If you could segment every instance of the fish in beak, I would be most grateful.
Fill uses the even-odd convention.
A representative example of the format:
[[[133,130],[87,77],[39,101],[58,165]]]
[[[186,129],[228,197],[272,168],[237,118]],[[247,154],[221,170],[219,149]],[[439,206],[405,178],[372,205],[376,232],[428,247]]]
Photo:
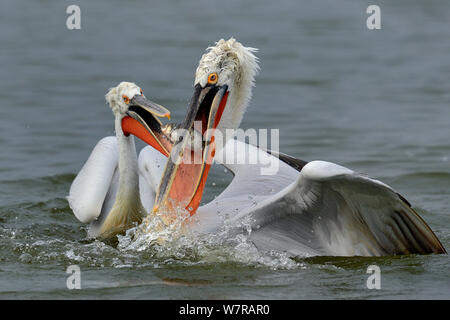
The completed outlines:
[[[219,123],[226,105],[228,94],[228,85],[221,86],[208,84],[204,87],[198,84],[194,88],[194,93],[190,102],[186,117],[179,128],[181,134],[174,143],[168,160],[156,195],[153,213],[176,213],[184,207],[192,216],[199,207],[209,170],[214,158],[216,148],[214,132]],[[190,136],[194,131],[202,135],[201,147],[192,148]]]
[[[129,102],[127,114],[122,120],[122,130],[126,136],[132,134],[153,147],[167,157],[169,156],[172,147],[172,143],[168,137],[162,132],[162,124],[158,117],[166,117],[170,120],[170,111],[160,105],[146,99],[144,95],[135,95]]]

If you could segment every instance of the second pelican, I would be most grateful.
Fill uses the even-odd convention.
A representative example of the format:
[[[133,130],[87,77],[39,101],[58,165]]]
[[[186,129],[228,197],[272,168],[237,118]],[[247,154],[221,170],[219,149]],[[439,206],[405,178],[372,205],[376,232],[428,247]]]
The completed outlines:
[[[138,165],[144,166],[148,163],[156,164],[147,152],[141,152],[138,163],[134,140],[132,134],[138,137],[166,156],[168,156],[171,146],[161,130],[161,123],[157,117],[170,117],[170,112],[163,107],[146,99],[141,88],[131,82],[122,82],[116,87],[109,90],[105,97],[115,116],[115,137],[105,137],[98,142],[91,154],[71,185],[68,201],[76,217],[83,223],[90,223],[87,236],[108,239],[117,234],[122,233],[134,225],[141,223],[142,219],[147,213],[149,208],[145,209],[143,204],[151,200],[153,192],[147,188],[156,189],[158,184],[157,180],[151,186],[146,183],[140,186],[143,178],[138,169]]]

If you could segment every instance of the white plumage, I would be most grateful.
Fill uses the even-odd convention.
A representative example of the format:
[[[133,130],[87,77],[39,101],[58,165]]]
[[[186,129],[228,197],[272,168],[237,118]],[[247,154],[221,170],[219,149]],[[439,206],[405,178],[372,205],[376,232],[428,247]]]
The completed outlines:
[[[245,218],[251,225],[251,239],[259,249],[286,252],[292,256],[331,255],[348,256],[352,255],[371,256],[413,253],[444,253],[445,249],[428,226],[411,207],[408,202],[390,187],[381,182],[356,173],[351,170],[329,162],[321,161],[304,162],[289,156],[279,154],[280,159],[256,147],[231,139],[222,150],[217,150],[216,159],[230,159],[229,155],[256,154],[261,159],[260,163],[276,162],[279,169],[276,175],[260,175],[262,164],[222,164],[233,172],[235,176],[230,185],[214,200],[198,209],[197,213],[186,223],[191,231],[201,233],[216,233],[225,225],[236,226],[234,232],[242,232],[240,221]],[[165,158],[154,149],[147,147],[140,153],[138,170],[133,159],[126,159],[131,165],[120,170],[118,178],[114,164],[121,163],[121,149],[114,145],[111,137],[97,146],[71,188],[71,205],[77,217],[84,222],[93,221],[103,204],[102,212],[107,211],[116,192],[115,181],[124,175],[139,177],[139,186],[134,185],[137,180],[133,178],[133,190],[140,189],[140,197],[147,211],[152,206],[155,192],[163,171]],[[253,53],[256,49],[244,47],[234,39],[219,41],[204,54],[196,71],[195,84],[206,85],[208,75],[216,71],[218,75],[218,85],[227,85],[229,92],[228,102],[218,128],[222,130],[238,127],[250,99],[255,76],[258,70],[257,60]],[[93,192],[80,192],[87,184]],[[111,157],[106,156],[105,152],[97,149],[111,153]],[[101,171],[96,171],[95,167],[101,167]],[[82,214],[82,208],[89,208]]]
[[[76,177],[71,186],[68,198],[68,202],[76,217],[83,223],[90,223],[88,236],[92,237],[109,238],[128,229],[134,225],[139,224],[148,211],[144,207],[141,200],[143,198],[147,204],[152,193],[145,186],[140,188],[140,177],[138,167],[138,161],[133,135],[126,136],[122,129],[122,121],[127,115],[133,97],[143,97],[141,89],[133,83],[123,82],[116,87],[109,90],[105,97],[115,116],[115,126],[116,136],[102,138],[97,144],[90,156]],[[145,166],[145,156],[140,157],[141,166]],[[165,111],[161,106],[155,104],[160,110]]]
[[[250,100],[252,96],[252,88],[254,85],[254,79],[259,70],[258,61],[254,54],[258,50],[250,47],[246,47],[232,38],[228,40],[221,39],[212,47],[208,47],[206,53],[202,56],[195,74],[195,79],[194,84],[200,84],[203,88],[207,83],[208,75],[215,72],[219,75],[217,86],[228,85],[229,95],[227,105],[220,121],[218,129],[225,133],[225,129],[237,129],[241,122]]]
[[[432,231],[407,202],[390,187],[379,181],[361,175],[341,166],[329,162],[321,161],[304,162],[289,156],[282,156],[286,162],[281,161],[259,149],[231,139],[221,151],[216,155],[216,159],[227,159],[227,155],[257,154],[260,164],[232,165],[222,163],[235,174],[233,181],[216,199],[198,210],[191,227],[199,232],[215,232],[225,225],[237,225],[240,219],[250,219],[252,226],[251,238],[257,247],[263,250],[273,250],[286,252],[292,255],[360,255],[364,256],[415,253],[445,252],[444,248]],[[215,47],[208,48],[208,52],[201,59],[196,74],[195,82],[204,85],[207,74],[211,72],[218,72],[220,84],[228,84],[230,97],[218,128],[222,129],[238,127],[250,99],[255,76],[258,70],[257,60],[253,53],[256,49],[243,47],[235,39],[217,41]],[[272,176],[260,175],[262,163],[276,162],[279,168],[277,174]],[[225,215],[227,221],[222,220]]]

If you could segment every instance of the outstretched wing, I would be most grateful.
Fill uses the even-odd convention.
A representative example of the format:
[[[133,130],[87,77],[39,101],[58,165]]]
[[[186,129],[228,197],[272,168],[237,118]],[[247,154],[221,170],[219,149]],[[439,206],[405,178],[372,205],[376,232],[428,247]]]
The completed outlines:
[[[343,256],[371,256],[416,253],[444,253],[445,249],[430,228],[411,207],[405,199],[384,183],[361,175],[341,166],[332,163],[321,161],[306,162],[284,154],[271,152],[273,156],[258,148],[232,139],[218,155],[218,161],[232,171],[235,177],[228,187],[215,199],[206,205],[199,208],[191,224],[191,228],[200,232],[214,232],[225,224],[229,226],[238,225],[244,218],[252,226],[251,238],[255,245],[262,250],[273,250],[286,252],[293,256],[318,255]],[[236,157],[243,154],[252,154],[260,157],[258,162],[253,164],[237,164]],[[272,175],[263,175],[261,171],[262,167],[267,167],[267,163],[278,168]]]
[[[101,214],[109,212],[115,199],[115,194],[118,181],[118,173],[116,173],[118,162],[118,150],[116,137],[112,136],[101,139],[94,148],[88,159],[72,183],[68,197],[67,197],[69,204],[77,219],[84,223],[88,223],[97,219]]]
[[[411,207],[405,199],[384,183],[361,175],[341,166],[329,162],[313,161],[303,166],[296,181],[260,206],[252,212],[252,217],[260,228],[251,234],[255,245],[263,249],[286,251],[293,255],[309,254],[314,255],[352,256],[356,255],[365,256],[391,255],[417,253],[421,254],[432,253],[445,253],[445,249],[428,225],[423,220]]]

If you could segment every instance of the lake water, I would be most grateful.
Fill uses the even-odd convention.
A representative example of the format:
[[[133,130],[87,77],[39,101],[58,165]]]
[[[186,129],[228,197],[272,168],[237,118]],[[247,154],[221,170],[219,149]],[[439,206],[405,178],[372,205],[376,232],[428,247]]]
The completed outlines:
[[[85,241],[86,227],[75,219],[66,200],[71,182],[98,140],[114,133],[113,117],[103,98],[106,90],[124,80],[133,81],[144,88],[146,96],[169,108],[175,121],[183,119],[192,90],[193,74],[204,49],[221,38],[234,37],[245,45],[259,48],[261,71],[257,78],[254,96],[243,123],[242,128],[280,128],[280,151],[309,161],[319,159],[335,162],[384,181],[404,195],[429,224],[448,251],[450,241],[450,1],[380,1],[382,30],[370,31],[366,26],[368,1],[220,1],[156,1],[152,4],[135,1],[32,1],[2,0],[0,7],[0,298],[17,298],[236,299],[333,299],[337,298],[404,299],[450,298],[450,258],[446,255],[412,256],[372,258],[344,258],[322,257],[292,260],[280,255],[258,253],[244,238],[233,248],[209,248],[205,245],[172,248],[171,253],[150,249],[134,250],[124,244],[115,248],[98,241]],[[74,2],[82,8],[81,30],[66,30],[66,7]],[[65,269],[74,263],[81,268],[82,290],[67,290]],[[221,190],[229,179],[219,169],[208,180],[205,201]],[[382,290],[368,290],[366,268],[372,264],[381,266]]]

